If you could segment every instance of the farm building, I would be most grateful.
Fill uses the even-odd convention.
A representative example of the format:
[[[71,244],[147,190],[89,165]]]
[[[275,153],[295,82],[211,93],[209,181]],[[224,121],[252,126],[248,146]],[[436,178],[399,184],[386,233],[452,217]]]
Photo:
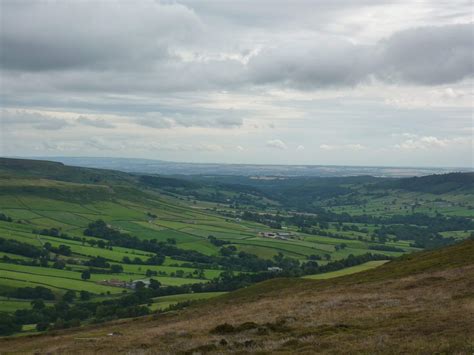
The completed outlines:
[[[260,232],[259,235],[263,237],[270,238],[274,238],[276,237],[276,233],[270,232]]]
[[[146,288],[150,285],[150,281],[145,279],[143,280],[124,281],[116,279],[112,279],[108,280],[102,280],[97,283],[105,286],[120,287],[124,288],[135,289],[137,285],[139,282],[143,283]]]
[[[295,237],[295,234],[291,232],[260,232],[259,235],[265,238],[267,238],[285,240]]]
[[[115,279],[111,279],[109,280],[102,280],[97,283],[105,286],[120,287],[127,287],[127,282],[125,281]]]
[[[135,280],[127,283],[126,287],[129,288],[134,289],[136,288],[138,283],[143,283],[145,287],[149,287],[150,283],[150,281],[145,279],[143,280]]]

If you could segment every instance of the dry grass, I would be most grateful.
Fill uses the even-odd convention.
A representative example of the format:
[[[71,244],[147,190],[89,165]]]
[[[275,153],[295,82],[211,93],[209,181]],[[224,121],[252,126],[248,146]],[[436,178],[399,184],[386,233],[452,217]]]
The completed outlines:
[[[385,354],[415,353],[420,354],[444,353],[455,354],[472,354],[474,350],[474,255],[472,261],[466,265],[440,270],[426,270],[416,274],[398,278],[368,282],[348,277],[345,282],[289,281],[290,287],[267,287],[265,293],[242,291],[233,295],[221,297],[177,313],[111,323],[104,325],[46,335],[1,340],[0,347],[2,353],[14,352],[67,354],[94,353],[100,354],[123,353],[129,354],[222,353],[246,354],[251,353],[311,354],[315,353],[344,354],[358,353]],[[235,329],[223,327],[231,331],[218,332],[214,328],[225,323],[233,325]],[[106,335],[118,331],[118,336]],[[283,281],[274,280],[275,285]],[[256,323],[244,325],[247,321]]]

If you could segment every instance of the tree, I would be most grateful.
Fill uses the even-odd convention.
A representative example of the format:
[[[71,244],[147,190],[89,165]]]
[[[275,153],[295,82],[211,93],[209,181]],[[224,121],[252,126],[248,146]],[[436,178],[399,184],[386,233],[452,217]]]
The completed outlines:
[[[82,281],[83,280],[89,280],[91,276],[91,274],[89,270],[84,270],[81,274]]]
[[[143,281],[139,281],[135,283],[135,290],[141,290],[145,288],[145,283],[141,282]]]
[[[162,265],[165,260],[165,256],[156,254],[156,255],[153,256],[147,259],[146,264],[157,265]]]
[[[70,307],[69,308],[69,304],[66,301],[62,300],[61,300],[54,305],[54,309],[59,313],[64,313],[68,311]]]
[[[51,290],[42,286],[37,286],[34,288],[30,287],[18,288],[11,292],[9,296],[17,298],[26,299],[35,299],[54,300],[55,296]]]
[[[58,318],[55,322],[52,327],[52,329],[64,329],[66,325],[65,321],[61,318]]]
[[[45,257],[41,257],[39,260],[40,266],[44,267],[48,267],[48,259]]]
[[[58,248],[57,253],[62,255],[69,256],[72,254],[71,250],[69,246],[64,245],[60,244]]]
[[[42,331],[46,331],[48,329],[49,325],[49,323],[47,322],[38,322],[36,326],[36,330],[40,332]]]
[[[109,268],[111,268],[111,272],[114,273],[119,273],[123,272],[123,266],[119,264],[114,264]]]
[[[93,240],[87,240],[87,242],[89,245],[94,246],[97,244],[97,241],[92,239]]]
[[[0,318],[0,335],[10,335],[16,332],[22,331],[21,330],[22,326],[21,325],[16,323],[14,317],[8,314],[3,314]]]
[[[237,251],[236,247],[231,245],[231,246],[226,247],[222,247],[219,252],[223,256],[230,256],[236,251]]]
[[[0,220],[2,221],[11,222],[13,221],[12,218],[2,213],[0,213]]]
[[[158,281],[154,279],[150,279],[150,281],[149,288],[154,290],[158,290],[161,286],[161,283]]]
[[[197,277],[201,279],[205,279],[205,274],[204,269],[200,268],[201,269],[195,270],[195,272]]]
[[[158,272],[153,270],[147,269],[146,272],[146,277],[157,276],[158,273],[156,273]]]
[[[71,290],[69,290],[62,296],[63,301],[70,303],[76,298],[76,294],[75,291]]]
[[[110,266],[110,265],[104,257],[100,256],[90,258],[88,261],[87,260],[84,264],[89,266],[103,268],[109,268]]]
[[[34,299],[36,300],[31,301],[32,309],[35,310],[41,310],[45,308],[45,304],[43,300],[39,299]]]
[[[65,268],[66,264],[63,260],[58,260],[54,262],[53,267],[54,268],[61,269],[61,270]]]
[[[80,300],[82,301],[86,301],[90,299],[91,297],[90,292],[83,290],[81,290],[80,293]]]

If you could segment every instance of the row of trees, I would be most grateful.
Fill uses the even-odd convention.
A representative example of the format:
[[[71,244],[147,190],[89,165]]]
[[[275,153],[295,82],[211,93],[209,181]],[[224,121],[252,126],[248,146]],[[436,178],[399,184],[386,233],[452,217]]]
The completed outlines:
[[[11,222],[13,222],[13,219],[5,214],[4,213],[0,213],[0,221]]]
[[[156,254],[143,264],[159,265],[164,261],[164,256],[169,256],[179,260],[191,262],[193,267],[202,268],[200,267],[215,268],[232,269],[240,271],[247,271],[256,272],[264,270],[275,264],[271,261],[262,259],[252,254],[243,252],[235,253],[233,249],[228,255],[224,252],[219,256],[209,256],[193,250],[189,250],[181,249],[176,246],[169,243],[159,242],[155,239],[149,240],[142,240],[136,237],[109,227],[102,219],[89,224],[87,229],[84,231],[84,235],[107,239],[111,244],[123,247],[141,250]],[[124,263],[142,263],[140,258],[131,259],[125,256]],[[220,241],[216,243],[222,244]]]
[[[46,250],[27,243],[21,242],[11,239],[0,238],[0,251],[15,254],[24,256],[34,258],[46,257],[48,253]]]
[[[324,230],[329,228],[331,222],[338,231],[350,231],[368,233],[368,228],[360,227],[355,224],[349,225],[347,223],[369,224],[380,226],[371,236],[373,241],[377,239],[380,243],[384,243],[391,238],[398,240],[414,240],[413,246],[421,248],[434,248],[450,244],[456,241],[452,238],[444,238],[440,232],[474,229],[474,222],[471,218],[452,216],[454,217],[446,217],[439,214],[433,217],[422,213],[416,213],[409,215],[396,215],[388,217],[382,217],[365,215],[353,216],[346,213],[337,214],[319,207],[316,215],[301,214],[297,213],[288,216],[253,213],[248,211],[243,212],[240,216],[244,219],[255,221],[269,225],[276,224],[296,225],[301,232],[320,235],[342,239],[353,239],[338,233],[334,233]]]

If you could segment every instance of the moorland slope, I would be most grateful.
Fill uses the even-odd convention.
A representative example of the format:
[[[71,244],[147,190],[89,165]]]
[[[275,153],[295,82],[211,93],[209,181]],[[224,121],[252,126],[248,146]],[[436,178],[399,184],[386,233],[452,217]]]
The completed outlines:
[[[472,353],[474,349],[474,240],[468,240],[455,245],[431,251],[425,251],[403,256],[372,270],[329,280],[279,279],[264,282],[192,306],[182,311],[127,320],[27,337],[2,339],[0,343],[0,352],[53,353],[138,353],[142,354],[165,353],[370,353],[388,354],[409,353]]]

